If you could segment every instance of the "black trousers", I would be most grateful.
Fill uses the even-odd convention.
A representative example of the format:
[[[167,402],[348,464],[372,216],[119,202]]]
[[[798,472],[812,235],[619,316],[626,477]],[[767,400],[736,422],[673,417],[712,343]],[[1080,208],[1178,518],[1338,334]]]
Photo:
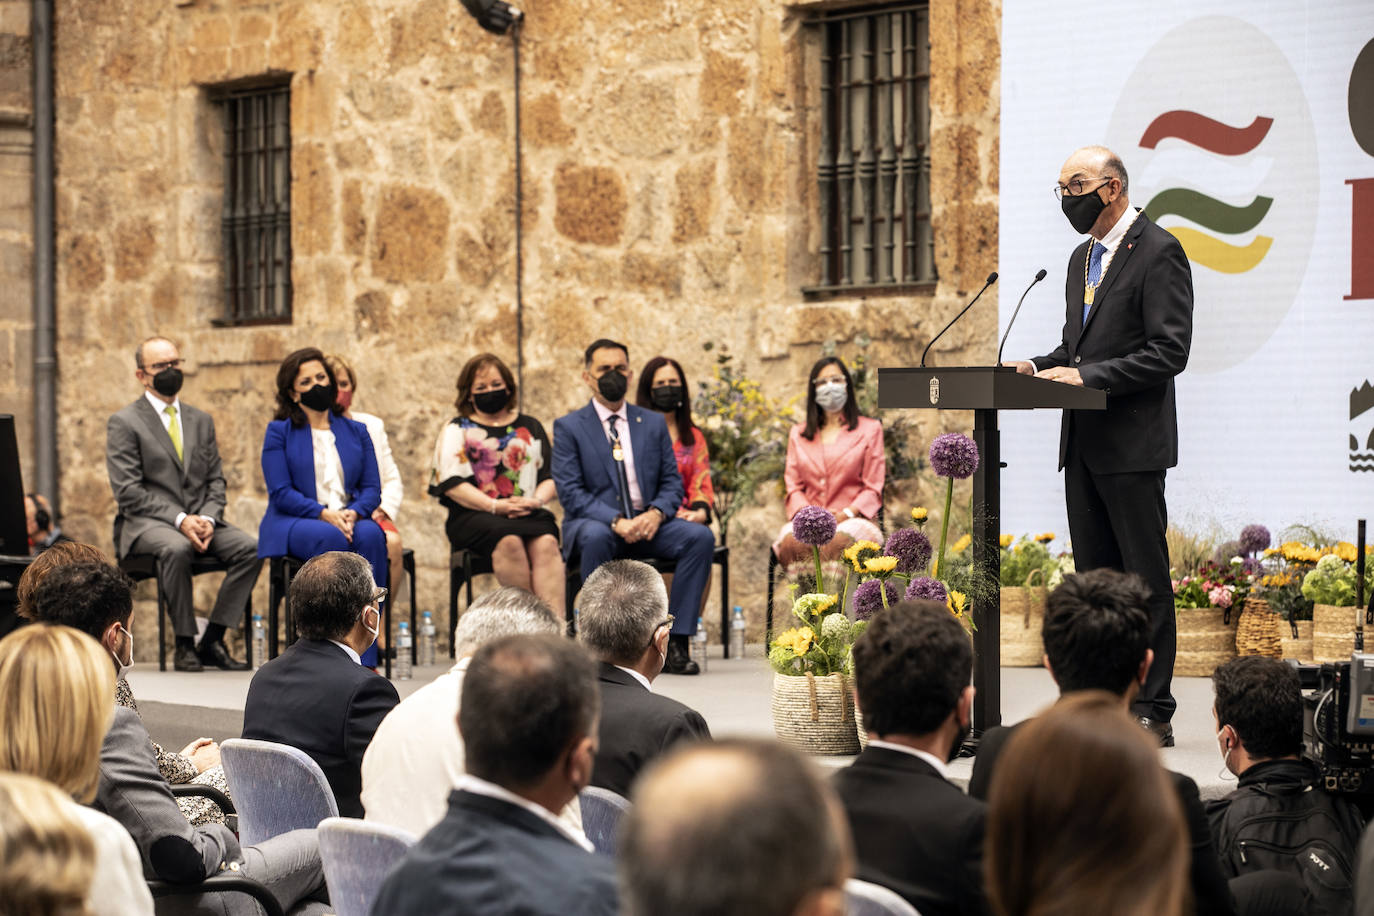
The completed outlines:
[[[1149,589],[1150,647],[1155,655],[1143,687],[1132,706],[1133,714],[1164,722],[1170,721],[1177,706],[1170,689],[1176,651],[1176,625],[1166,535],[1165,470],[1106,474],[1093,473],[1083,461],[1076,444],[1071,441],[1064,470],[1067,511],[1075,564],[1078,571],[1108,567],[1139,575]]]

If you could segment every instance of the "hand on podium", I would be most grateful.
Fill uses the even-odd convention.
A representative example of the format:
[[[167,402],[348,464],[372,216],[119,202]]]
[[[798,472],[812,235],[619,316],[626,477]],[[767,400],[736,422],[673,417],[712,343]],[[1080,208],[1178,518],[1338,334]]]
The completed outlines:
[[[1021,360],[1019,361],[1005,361],[1001,363],[1001,367],[1012,367],[1016,368],[1019,374],[1034,375],[1036,372],[1034,363],[1028,360]]]
[[[1083,381],[1078,369],[1066,367],[1055,367],[1036,373],[1036,377],[1082,387]]]

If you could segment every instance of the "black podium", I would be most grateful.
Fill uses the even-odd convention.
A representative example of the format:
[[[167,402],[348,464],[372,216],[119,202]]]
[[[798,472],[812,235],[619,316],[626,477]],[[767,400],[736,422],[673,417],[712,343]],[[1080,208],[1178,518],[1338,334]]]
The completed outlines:
[[[972,542],[974,567],[992,582],[1000,581],[1000,471],[1002,466],[997,418],[998,410],[1052,409],[1103,410],[1106,406],[1106,392],[1079,387],[1022,374],[1009,367],[960,367],[952,368],[880,368],[878,407],[974,411],[973,438],[979,450],[980,463],[973,477],[973,521]],[[1000,682],[1000,610],[998,601],[974,598],[971,613],[976,626],[974,677],[975,690],[974,725],[976,734],[1001,723]]]

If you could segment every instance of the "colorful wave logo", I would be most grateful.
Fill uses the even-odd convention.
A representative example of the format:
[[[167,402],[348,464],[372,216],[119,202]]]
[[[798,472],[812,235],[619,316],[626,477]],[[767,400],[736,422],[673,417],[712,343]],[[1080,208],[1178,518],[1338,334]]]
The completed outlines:
[[[1188,226],[1164,226],[1163,218],[1176,215],[1222,235],[1242,235],[1254,231],[1269,212],[1274,198],[1256,195],[1247,206],[1234,206],[1192,189],[1176,187],[1158,191],[1145,207],[1146,214],[1178,238],[1190,260],[1222,273],[1239,274],[1255,268],[1269,252],[1274,240],[1272,236],[1257,235],[1246,245],[1232,244]],[[1254,151],[1263,142],[1274,122],[1271,117],[1257,117],[1246,127],[1234,127],[1190,110],[1173,110],[1160,115],[1149,124],[1139,142],[1140,148],[1155,149],[1162,140],[1176,138],[1219,156],[1244,156]]]

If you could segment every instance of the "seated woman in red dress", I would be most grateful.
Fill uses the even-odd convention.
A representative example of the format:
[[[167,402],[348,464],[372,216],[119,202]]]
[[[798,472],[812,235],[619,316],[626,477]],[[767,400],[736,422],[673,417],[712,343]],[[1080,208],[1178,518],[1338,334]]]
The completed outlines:
[[[882,427],[878,420],[859,415],[851,377],[843,362],[834,356],[821,358],[812,367],[808,377],[805,421],[790,430],[784,477],[786,492],[785,509],[789,520],[804,506],[821,506],[831,511],[839,522],[835,541],[824,553],[832,556],[855,540],[866,539],[882,544],[882,532],[875,520],[881,508],[885,474],[885,459]],[[773,547],[782,565],[788,565],[809,555],[810,550],[792,537],[790,520],[782,529]]]
[[[692,420],[688,387],[681,365],[674,359],[657,355],[646,364],[639,376],[636,402],[639,407],[656,410],[664,415],[672,440],[677,465],[684,484],[685,497],[676,517],[704,524],[709,523],[714,502],[714,493],[710,475],[709,458],[705,436]]]

